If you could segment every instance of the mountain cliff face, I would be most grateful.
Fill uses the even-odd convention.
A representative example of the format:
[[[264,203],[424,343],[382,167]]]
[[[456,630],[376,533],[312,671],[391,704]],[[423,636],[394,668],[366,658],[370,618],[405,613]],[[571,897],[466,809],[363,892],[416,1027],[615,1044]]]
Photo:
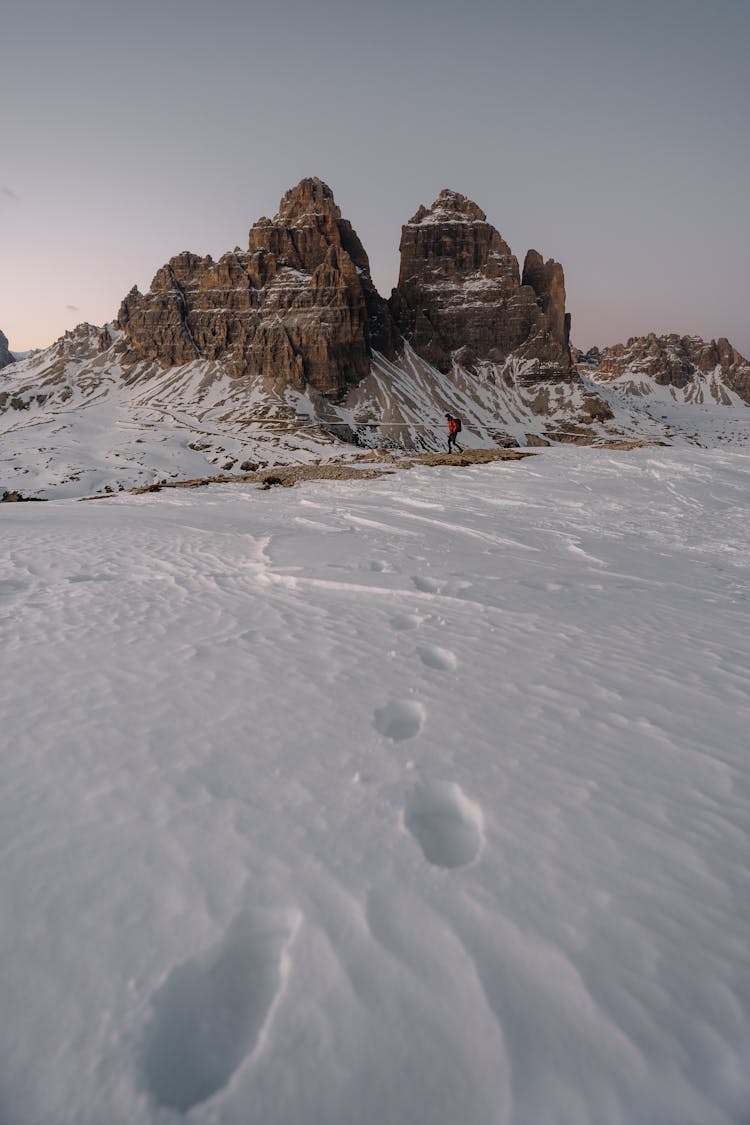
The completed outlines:
[[[728,405],[732,392],[750,405],[750,365],[725,338],[706,342],[702,338],[673,335],[659,336],[653,334],[629,339],[627,344],[619,344],[591,354],[590,364],[595,367],[595,378],[599,381],[618,381],[630,387],[632,393],[644,393],[649,384],[671,388],[687,401],[703,402],[707,398]]]
[[[14,362],[14,358],[10,352],[7,338],[1,330],[0,333],[0,369]]]
[[[445,188],[428,210],[423,205],[402,229],[400,276],[389,303],[398,329],[419,355],[445,373],[455,363],[471,371],[483,362],[502,364],[513,354],[519,359],[535,361],[532,368],[535,378],[570,377],[569,320],[565,313],[565,292],[562,266],[551,260],[545,263],[538,251],[528,251],[522,277],[517,260],[496,229],[486,221],[486,215],[472,200]]]
[[[445,373],[454,365],[473,371],[482,363],[503,364],[511,355],[526,363],[531,379],[573,378],[562,266],[529,250],[522,278],[516,258],[476,204],[455,192],[444,190],[429,210],[422,206],[402,231],[400,280],[388,304],[379,296],[371,280],[367,255],[349,221],[343,219],[329,187],[316,178],[303,181],[284,196],[274,219],[262,218],[251,228],[247,250],[227,253],[217,262],[185,251],[159,269],[146,295],[134,288],[123,301],[118,319],[128,345],[125,363],[157,360],[164,368],[220,358],[232,376],[321,393],[338,402],[369,374],[374,352],[392,360],[409,343],[418,356]]]
[[[226,253],[218,262],[189,253],[179,254],[157,272],[147,295],[133,289],[122,303],[118,319],[130,345],[126,360],[156,359],[165,367],[188,363],[196,359],[224,359],[231,375],[315,390],[337,398],[368,374],[372,346],[390,355],[395,344],[388,308],[371,281],[367,256],[350,223],[342,218],[329,187],[316,178],[306,179],[284,196],[275,219],[261,218],[250,231],[248,250]]]
[[[372,282],[364,247],[323,181],[308,178],[284,195],[274,219],[262,218],[250,230],[247,249],[226,253],[218,261],[184,251],[159,269],[147,294],[133,289],[122,302],[117,320],[102,328],[82,324],[49,348],[7,365],[0,381],[0,437],[3,443],[3,488],[79,495],[166,479],[351,455],[355,446],[433,450],[445,448],[445,410],[461,415],[465,447],[583,443],[625,437],[712,444],[750,441],[746,417],[750,394],[750,365],[724,339],[707,343],[694,337],[642,337],[606,350],[572,354],[562,265],[530,249],[521,270],[510,248],[474,202],[446,189],[429,209],[421,206],[402,232],[400,277],[389,302],[382,300]],[[0,333],[0,356],[13,360]]]

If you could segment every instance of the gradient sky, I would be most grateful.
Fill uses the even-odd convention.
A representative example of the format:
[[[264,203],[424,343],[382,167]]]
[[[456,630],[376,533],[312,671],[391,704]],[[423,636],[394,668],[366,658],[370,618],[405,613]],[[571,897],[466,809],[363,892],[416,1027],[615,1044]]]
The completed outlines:
[[[748,275],[750,271],[750,1],[742,0],[282,0],[0,0],[0,326],[15,351],[46,345],[84,319],[100,325],[116,316],[121,299],[134,284],[145,290],[159,266],[182,249],[215,255],[247,243],[248,228],[262,215],[274,215],[283,192],[309,174],[325,179],[368,250],[375,284],[386,297],[397,280],[400,226],[447,185],[480,204],[520,260],[531,246],[563,263],[576,346],[606,345],[651,331],[726,337],[749,356]]]

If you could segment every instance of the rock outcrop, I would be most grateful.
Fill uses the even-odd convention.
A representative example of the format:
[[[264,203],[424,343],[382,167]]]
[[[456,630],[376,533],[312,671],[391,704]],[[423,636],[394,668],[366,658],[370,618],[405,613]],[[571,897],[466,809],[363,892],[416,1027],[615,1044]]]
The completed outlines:
[[[310,387],[335,399],[369,373],[372,347],[392,356],[395,333],[385,300],[379,296],[371,280],[367,255],[350,223],[343,219],[329,187],[317,178],[306,179],[285,195],[274,219],[262,218],[250,230],[248,250],[228,252],[218,261],[186,252],[179,255],[158,271],[146,295],[133,288],[121,305],[118,321],[128,340],[130,359],[158,360],[164,367],[188,363],[197,358],[224,359],[233,376],[264,379],[303,390]]]
[[[509,247],[476,204],[456,192],[444,190],[429,210],[422,206],[402,231],[400,277],[389,303],[380,298],[371,280],[367,255],[351,224],[341,216],[330,189],[319,179],[305,179],[283,197],[274,219],[260,218],[251,229],[247,249],[225,254],[218,262],[184,251],[158,271],[147,294],[134,289],[123,301],[115,328],[125,340],[116,344],[128,380],[150,377],[154,363],[166,368],[216,361],[220,371],[237,381],[236,394],[255,384],[290,405],[289,390],[306,393],[316,418],[337,437],[363,444],[432,440],[432,411],[455,405],[482,432],[498,441],[529,440],[529,434],[563,440],[590,440],[609,408],[584,386],[572,362],[562,266],[531,249],[525,259],[523,275]],[[210,382],[217,374],[203,367]]]
[[[695,387],[708,381],[709,391],[716,400],[721,401],[724,388],[728,388],[750,405],[750,363],[734,349],[726,338],[706,341],[699,337],[690,337],[675,335],[657,336],[652,333],[646,336],[630,338],[626,344],[619,344],[602,350],[598,357],[596,376],[599,380],[644,376],[661,386],[670,386],[684,392],[689,399]]]
[[[532,250],[527,254],[522,278],[516,257],[477,205],[458,193],[444,190],[429,210],[422,206],[402,231],[400,280],[388,304],[379,296],[371,280],[367,255],[351,224],[343,218],[327,185],[315,178],[304,180],[284,196],[274,219],[260,218],[250,230],[248,249],[225,254],[218,262],[184,251],[159,269],[146,295],[134,288],[123,301],[117,321],[127,340],[125,362],[156,361],[164,367],[186,364],[196,359],[221,360],[232,375],[302,390],[310,388],[338,401],[369,374],[374,351],[393,359],[407,340],[421,357],[445,373],[455,362],[470,372],[482,364],[503,364],[512,354],[522,361],[530,381],[573,377],[562,266]]]
[[[473,201],[446,188],[428,210],[423,205],[402,229],[400,275],[389,304],[398,329],[420,355],[442,371],[448,371],[454,362],[471,371],[483,362],[502,364],[512,354],[533,362],[534,378],[571,377],[571,358],[569,344],[570,321],[565,312],[565,292],[562,266],[551,260],[546,262],[536,250],[528,251],[522,278],[517,259],[496,229],[486,221],[486,215]]]
[[[9,349],[8,340],[2,331],[0,331],[0,369],[14,362],[14,358]]]
[[[571,318],[565,309],[565,291],[563,267],[551,258],[545,263],[543,256],[533,249],[527,251],[522,277],[522,285],[531,287],[537,295],[537,302],[547,318],[550,334],[564,347],[569,347]]]

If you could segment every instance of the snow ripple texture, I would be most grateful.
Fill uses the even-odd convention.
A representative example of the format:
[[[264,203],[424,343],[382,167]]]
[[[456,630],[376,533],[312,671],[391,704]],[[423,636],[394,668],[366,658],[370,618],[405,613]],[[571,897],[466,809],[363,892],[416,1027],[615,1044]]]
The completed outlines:
[[[749,769],[748,456],[724,451],[565,449],[519,462],[464,469],[415,469],[368,482],[325,482],[267,491],[236,485],[108,500],[3,506],[0,569],[0,732],[0,1122],[4,1125],[315,1125],[423,1122],[438,1125],[747,1125],[750,1110]]]

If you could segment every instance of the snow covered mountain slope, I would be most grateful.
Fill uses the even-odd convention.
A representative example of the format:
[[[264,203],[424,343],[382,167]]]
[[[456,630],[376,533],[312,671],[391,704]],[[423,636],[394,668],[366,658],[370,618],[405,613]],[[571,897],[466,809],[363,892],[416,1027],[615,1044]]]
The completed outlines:
[[[446,373],[424,361],[407,343],[393,361],[376,352],[369,376],[350,392],[342,407],[318,402],[318,416],[326,419],[334,433],[341,422],[362,446],[399,444],[407,448],[444,449],[445,411],[459,414],[464,426],[460,440],[468,449],[499,445],[541,445],[556,441],[592,441],[618,432],[610,427],[601,399],[578,379],[536,379],[536,361],[512,357],[502,364],[481,363],[471,372],[456,364]]]
[[[748,897],[750,666],[748,602],[750,459],[742,450],[642,449],[627,454],[568,446],[517,462],[465,469],[416,469],[369,482],[314,483],[267,492],[237,484],[81,503],[4,505],[0,565],[0,728],[4,737],[0,796],[0,1114],[3,1125],[307,1125],[409,1123],[448,1125],[745,1125],[750,1104],[750,963]]]
[[[468,448],[559,443],[590,443],[620,437],[689,442],[709,446],[723,442],[746,442],[750,434],[748,408],[735,392],[722,383],[721,394],[708,394],[720,376],[697,374],[684,391],[631,372],[608,379],[582,364],[579,378],[538,379],[534,361],[511,357],[503,364],[480,363],[471,372],[459,366],[441,373],[405,343],[394,360],[375,352],[369,374],[338,403],[318,392],[231,376],[222,361],[202,359],[167,369],[155,362],[123,363],[123,336],[113,324],[102,329],[84,324],[48,349],[8,366],[0,374],[0,489],[40,497],[75,497],[173,479],[201,477],[273,464],[344,458],[364,447],[445,448],[445,410],[460,414],[464,424],[462,443]]]
[[[79,496],[173,478],[203,477],[236,467],[330,457],[335,440],[318,429],[301,428],[293,408],[276,395],[230,377],[218,362],[200,360],[167,370],[154,363],[123,367],[119,350],[120,336],[112,324],[103,330],[84,324],[48,349],[5,370],[0,377],[0,487],[36,496]]]
[[[607,401],[618,418],[630,416],[632,425],[661,426],[669,439],[707,446],[723,443],[745,443],[750,439],[750,364],[724,339],[705,341],[698,337],[658,336],[652,335],[630,339],[627,344],[588,353],[579,369],[585,381]]]
[[[688,387],[683,389],[657,383],[642,374],[625,374],[614,379],[600,380],[596,372],[586,375],[582,370],[582,379],[607,402],[623,429],[661,438],[671,443],[688,443],[708,448],[723,444],[745,445],[750,439],[750,407],[716,375],[697,375]]]
[[[370,373],[338,403],[319,393],[230,376],[220,361],[201,360],[165,370],[156,363],[123,364],[121,335],[112,324],[101,330],[84,324],[48,349],[5,369],[0,377],[0,489],[40,497],[80,496],[168,479],[200,477],[260,465],[347,457],[363,447],[444,448],[446,409],[459,414],[465,423],[461,441],[469,448],[594,440],[626,432],[601,415],[602,400],[579,380],[534,380],[534,362],[512,358],[504,365],[483,364],[475,373],[456,367],[444,374],[425,362],[406,344],[395,362],[375,352]]]

